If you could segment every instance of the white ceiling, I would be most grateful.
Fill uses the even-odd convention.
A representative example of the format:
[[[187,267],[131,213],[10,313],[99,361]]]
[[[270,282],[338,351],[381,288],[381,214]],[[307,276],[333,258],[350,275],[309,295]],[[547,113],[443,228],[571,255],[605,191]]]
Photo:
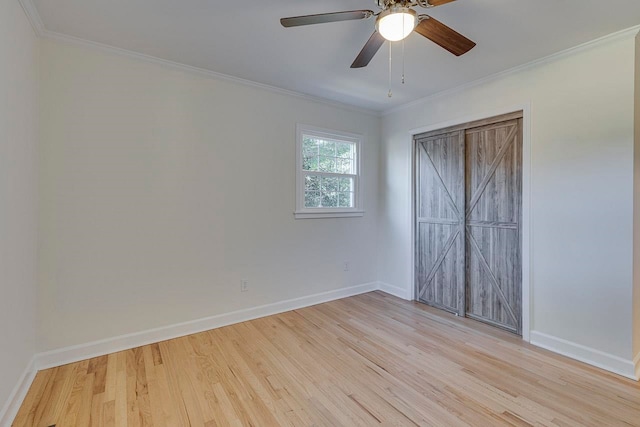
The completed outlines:
[[[373,31],[374,19],[333,23],[285,29],[278,23],[281,17],[359,9],[377,10],[373,0],[229,0],[33,0],[47,30],[113,46],[261,83],[371,109],[381,111],[508,69],[640,23],[640,0],[461,0],[428,10],[417,8],[419,12],[427,13],[476,42],[477,46],[467,54],[458,58],[414,32],[405,42],[405,85],[400,84],[401,56],[400,44],[394,43],[393,97],[388,99],[388,46],[384,45],[366,69],[349,69],[350,65]]]

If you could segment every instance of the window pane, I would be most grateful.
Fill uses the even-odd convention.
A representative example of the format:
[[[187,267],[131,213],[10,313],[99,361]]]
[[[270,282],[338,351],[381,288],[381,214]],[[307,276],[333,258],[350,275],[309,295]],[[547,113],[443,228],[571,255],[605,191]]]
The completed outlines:
[[[353,207],[353,193],[351,192],[341,192],[339,193],[338,194],[338,199],[339,207]]]
[[[320,194],[319,192],[309,191],[310,192],[305,192],[305,207],[308,208],[316,208],[321,206],[320,203],[321,199]]]
[[[348,142],[330,140],[304,135],[303,140],[302,160],[303,170],[310,171],[316,171],[332,173],[351,174],[355,174],[355,144]]]
[[[338,200],[337,193],[333,192],[331,193],[324,193],[322,196],[322,207],[338,207]]]
[[[303,140],[303,155],[307,156],[308,155],[317,155],[318,153],[318,140],[314,138],[312,138],[305,136]]]
[[[320,189],[320,179],[322,179],[318,176],[312,175],[308,175],[306,176],[305,177],[305,191],[319,191]]]
[[[323,172],[335,172],[336,170],[336,161],[335,157],[330,157],[320,156],[319,158],[318,169],[316,170]]]
[[[338,158],[336,161],[336,173],[352,174],[356,174],[355,173],[353,166],[353,161],[349,159],[344,159]]]
[[[322,177],[321,186],[321,191],[324,193],[335,192],[339,190],[339,178],[333,177]]]
[[[319,160],[317,156],[304,156],[303,159],[303,170],[307,170],[316,171],[318,170],[318,164]]]
[[[304,178],[304,193],[305,199],[304,203],[306,208],[338,208],[336,207],[350,208],[354,207],[354,178],[350,177],[342,178],[338,177],[315,175],[306,175]]]
[[[352,150],[353,144],[347,143],[336,143],[336,157],[343,158],[347,159],[352,158]]]
[[[337,178],[338,182],[338,191],[344,192],[345,191],[353,191],[353,178]]]
[[[334,157],[336,156],[335,151],[335,142],[332,141],[320,140],[318,145],[319,149],[319,155],[329,157]]]

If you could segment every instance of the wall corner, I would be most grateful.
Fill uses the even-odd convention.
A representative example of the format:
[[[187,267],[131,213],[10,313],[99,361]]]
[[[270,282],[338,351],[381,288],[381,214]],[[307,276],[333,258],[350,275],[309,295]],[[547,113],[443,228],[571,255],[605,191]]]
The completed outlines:
[[[633,318],[632,333],[632,345],[634,358],[636,377],[640,379],[640,33],[638,33],[635,38],[634,75],[634,117],[633,174],[633,259],[632,320]]]

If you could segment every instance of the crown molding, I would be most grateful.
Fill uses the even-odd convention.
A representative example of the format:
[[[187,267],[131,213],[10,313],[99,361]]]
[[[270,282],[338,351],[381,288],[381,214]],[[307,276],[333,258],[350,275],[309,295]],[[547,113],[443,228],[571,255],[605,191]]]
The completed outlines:
[[[39,14],[35,5],[32,0],[18,0],[26,15],[36,35],[40,36],[44,33],[45,29],[44,25]]]
[[[632,27],[607,35],[541,58],[470,82],[426,96],[414,101],[398,106],[387,109],[382,111],[381,116],[386,116],[413,108],[430,101],[464,91],[517,73],[532,68],[564,58],[595,47],[605,45],[614,41],[638,36],[640,29],[640,24]]]

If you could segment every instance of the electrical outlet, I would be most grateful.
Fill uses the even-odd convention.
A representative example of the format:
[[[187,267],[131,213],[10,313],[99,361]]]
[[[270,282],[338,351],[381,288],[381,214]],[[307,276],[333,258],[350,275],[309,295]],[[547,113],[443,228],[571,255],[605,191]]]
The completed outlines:
[[[248,289],[249,283],[248,285],[248,280],[241,280],[240,287],[240,291],[242,292],[246,292],[250,289]]]
[[[349,263],[350,262],[347,261],[343,262],[343,271],[349,271],[350,265],[349,267]]]

